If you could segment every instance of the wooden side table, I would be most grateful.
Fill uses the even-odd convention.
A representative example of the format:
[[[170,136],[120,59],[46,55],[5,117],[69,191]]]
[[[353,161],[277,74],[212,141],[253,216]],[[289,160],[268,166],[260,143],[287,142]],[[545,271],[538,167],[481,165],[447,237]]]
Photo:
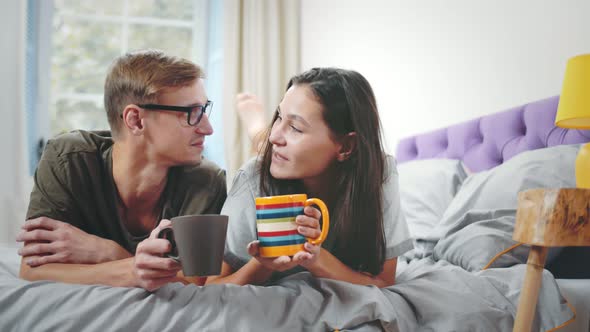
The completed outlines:
[[[513,331],[530,331],[534,317],[548,247],[571,246],[590,246],[590,189],[567,189],[536,189],[524,191],[518,194],[518,206],[513,237],[515,241],[531,245],[525,276],[520,297]]]

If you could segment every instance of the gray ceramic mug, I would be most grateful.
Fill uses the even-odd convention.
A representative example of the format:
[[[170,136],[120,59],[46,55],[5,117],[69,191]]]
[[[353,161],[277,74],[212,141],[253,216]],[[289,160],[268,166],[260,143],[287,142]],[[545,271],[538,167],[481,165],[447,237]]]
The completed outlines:
[[[224,215],[188,215],[171,218],[172,228],[166,228],[160,231],[157,237],[168,239],[172,246],[171,251],[165,255],[181,263],[184,276],[205,276],[220,275],[225,245],[228,220],[228,216]]]

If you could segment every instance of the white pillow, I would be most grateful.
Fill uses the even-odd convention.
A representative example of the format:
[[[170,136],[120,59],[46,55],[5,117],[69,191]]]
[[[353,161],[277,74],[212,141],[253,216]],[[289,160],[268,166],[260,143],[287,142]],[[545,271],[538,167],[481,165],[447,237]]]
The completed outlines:
[[[448,206],[466,178],[467,174],[463,164],[460,160],[444,159],[424,159],[398,164],[401,206],[409,228],[410,233],[413,239],[421,239],[437,225]]]

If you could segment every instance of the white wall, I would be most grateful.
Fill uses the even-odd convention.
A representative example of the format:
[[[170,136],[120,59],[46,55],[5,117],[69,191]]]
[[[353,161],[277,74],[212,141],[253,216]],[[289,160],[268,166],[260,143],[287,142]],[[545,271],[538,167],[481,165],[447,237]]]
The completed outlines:
[[[0,152],[2,156],[0,160],[0,243],[8,243],[15,244],[14,237],[18,229],[23,222],[25,213],[28,182],[24,137],[24,113],[22,89],[23,85],[24,71],[23,61],[24,57],[24,22],[26,1],[16,0],[3,0],[0,6],[0,40],[2,47],[0,54],[0,89],[1,93],[0,102]]]
[[[550,96],[560,94],[562,79],[567,59],[576,54],[590,53],[590,0],[518,0],[481,1],[463,0],[441,1],[430,0],[416,1],[384,0],[302,0],[302,68],[307,69],[313,66],[336,66],[358,70],[371,82],[376,94],[384,127],[388,150],[393,153],[398,140],[403,137],[445,126]]]

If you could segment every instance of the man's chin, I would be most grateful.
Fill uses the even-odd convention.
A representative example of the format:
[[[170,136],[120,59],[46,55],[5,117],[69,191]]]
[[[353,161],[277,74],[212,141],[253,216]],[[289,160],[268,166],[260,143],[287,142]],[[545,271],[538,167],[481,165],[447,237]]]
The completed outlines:
[[[202,155],[199,155],[198,157],[188,160],[186,160],[182,162],[180,162],[178,166],[196,166],[200,165],[203,159]]]

